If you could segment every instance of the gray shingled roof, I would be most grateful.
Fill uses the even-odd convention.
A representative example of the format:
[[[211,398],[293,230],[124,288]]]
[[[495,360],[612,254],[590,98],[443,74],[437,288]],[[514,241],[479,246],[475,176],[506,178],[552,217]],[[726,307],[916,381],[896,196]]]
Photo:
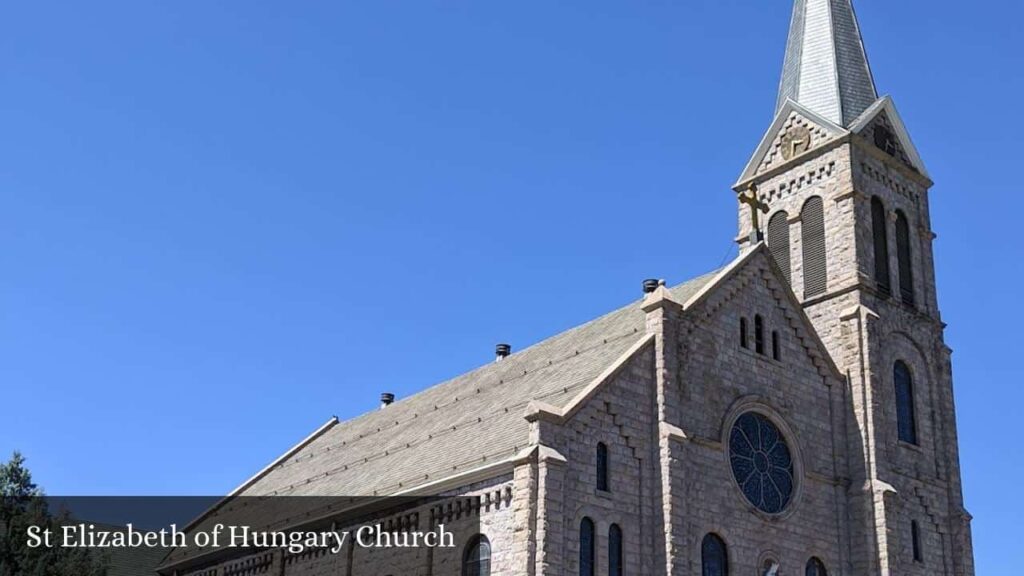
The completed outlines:
[[[397,402],[385,408],[333,426],[284,461],[277,463],[240,493],[246,495],[326,495],[367,496],[392,494],[512,457],[528,445],[528,424],[523,416],[530,401],[537,400],[561,408],[644,336],[645,314],[636,302],[507,357]],[[713,273],[689,281],[671,289],[673,296],[682,303],[713,279]]]
[[[796,0],[788,41],[776,113],[789,98],[846,128],[878,99],[855,13],[850,0]]]

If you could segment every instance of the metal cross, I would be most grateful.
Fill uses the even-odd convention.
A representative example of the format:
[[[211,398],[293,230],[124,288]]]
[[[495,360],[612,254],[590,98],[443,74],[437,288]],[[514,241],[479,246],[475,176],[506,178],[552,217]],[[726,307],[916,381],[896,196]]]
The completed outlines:
[[[757,184],[751,183],[748,194],[740,193],[738,197],[740,203],[745,204],[751,209],[751,221],[752,225],[751,242],[754,243],[761,241],[763,237],[760,230],[758,211],[768,214],[769,210],[769,206],[759,201],[757,195]]]

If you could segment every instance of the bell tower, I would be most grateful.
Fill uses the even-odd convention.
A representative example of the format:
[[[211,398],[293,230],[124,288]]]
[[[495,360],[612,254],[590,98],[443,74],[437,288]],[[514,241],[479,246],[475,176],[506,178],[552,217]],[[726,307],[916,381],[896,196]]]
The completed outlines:
[[[851,0],[795,0],[774,119],[733,189],[738,195],[739,233],[735,241],[745,250],[763,239],[848,382],[846,413],[850,459],[846,464],[851,517],[852,567],[854,575],[906,574],[970,576],[974,574],[969,516],[963,507],[951,364],[936,296],[929,200],[930,177],[889,95],[879,98]]]

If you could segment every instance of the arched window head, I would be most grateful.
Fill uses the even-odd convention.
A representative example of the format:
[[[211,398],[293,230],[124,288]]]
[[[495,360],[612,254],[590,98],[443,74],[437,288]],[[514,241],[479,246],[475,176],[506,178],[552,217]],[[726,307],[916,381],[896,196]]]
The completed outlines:
[[[818,196],[813,196],[805,202],[801,212],[802,232],[802,244],[804,283],[804,297],[810,297],[824,293],[827,288],[827,264],[824,217],[824,204],[822,198]]]
[[[581,522],[580,529],[579,572],[579,576],[595,576],[595,531],[594,522],[588,517],[584,517]]]
[[[755,315],[754,326],[755,351],[759,354],[765,354],[764,320],[760,315]]]
[[[822,561],[816,557],[812,557],[807,564],[805,572],[805,576],[828,576],[827,571]]]
[[[903,361],[896,361],[894,368],[894,378],[896,405],[898,433],[899,440],[912,444],[918,444],[913,378],[909,368]]]
[[[608,468],[609,459],[607,446],[603,443],[598,443],[596,449],[596,486],[598,490],[605,491],[609,491],[609,472]]]
[[[920,526],[917,521],[912,521],[911,526],[911,534],[913,558],[914,561],[920,563],[924,561],[923,556],[923,550],[921,540]]]
[[[891,278],[889,260],[889,250],[886,211],[881,199],[876,196],[871,198],[871,213],[872,221],[875,280],[880,295],[887,296],[891,295]]]
[[[703,540],[701,550],[702,569],[701,576],[728,576],[729,570],[726,545],[720,537],[714,534],[707,534]]]
[[[767,241],[769,249],[775,260],[782,272],[787,282],[791,282],[790,237],[789,219],[788,214],[784,211],[780,211],[773,215],[769,221],[767,232]]]
[[[609,576],[623,576],[623,557],[622,530],[617,524],[613,524],[609,527],[608,544],[608,572]]]
[[[901,211],[896,212],[896,228],[897,260],[901,300],[908,305],[914,305],[915,301],[914,294],[910,226],[905,214]]]
[[[491,570],[491,547],[488,539],[483,535],[478,534],[470,540],[465,549],[463,556],[463,561],[462,576],[490,576]]]
[[[741,347],[746,349],[749,348],[748,333],[748,323],[746,317],[740,317],[740,341]]]

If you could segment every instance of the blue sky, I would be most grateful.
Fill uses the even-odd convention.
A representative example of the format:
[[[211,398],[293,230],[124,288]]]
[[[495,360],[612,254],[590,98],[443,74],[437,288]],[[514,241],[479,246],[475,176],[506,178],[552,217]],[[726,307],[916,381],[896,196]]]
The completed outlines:
[[[736,206],[729,189],[771,119],[791,3],[787,0],[480,2],[428,0],[380,2],[39,1],[6,5],[0,32],[0,452],[22,449],[41,484],[56,494],[208,494],[228,491],[332,415],[347,418],[374,407],[383,389],[403,396],[491,360],[496,341],[520,348],[636,298],[642,278],[663,277],[673,283],[715,268],[731,255]],[[893,96],[936,182],[932,200],[940,297],[954,358],[967,506],[974,515],[979,575],[1017,574],[1024,559],[1016,484],[1024,475],[1017,410],[1024,400],[1020,347],[1022,261],[1020,202],[1022,56],[1021,3],[996,0],[983,9],[945,0],[860,0],[856,3],[879,89]]]

